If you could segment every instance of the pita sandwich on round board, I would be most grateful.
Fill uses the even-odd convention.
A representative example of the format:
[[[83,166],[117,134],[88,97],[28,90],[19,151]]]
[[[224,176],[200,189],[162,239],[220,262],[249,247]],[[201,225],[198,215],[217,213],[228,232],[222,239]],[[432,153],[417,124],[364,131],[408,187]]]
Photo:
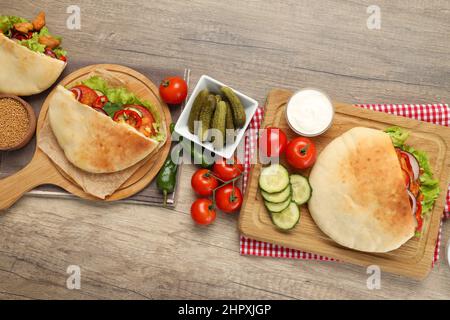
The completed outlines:
[[[360,251],[381,253],[391,251],[398,248],[414,236],[417,223],[413,214],[404,178],[397,154],[389,135],[382,131],[368,128],[356,127],[339,136],[326,146],[319,156],[316,163],[311,172],[309,179],[313,191],[308,206],[312,217],[321,230],[340,245]]]
[[[21,96],[28,96],[42,92],[50,87],[59,77],[67,64],[65,56],[66,52],[60,47],[61,39],[50,34],[45,26],[45,15],[42,11],[32,23],[25,19],[13,16],[0,16],[0,60],[1,64],[0,81],[0,93],[11,94]],[[29,30],[26,34],[18,30],[24,31]]]
[[[74,166],[86,172],[98,174],[119,172],[132,166],[149,156],[166,142],[165,126],[162,112],[154,107],[149,109],[154,122],[152,132],[146,136],[140,128],[144,126],[142,113],[141,124],[137,127],[136,123],[130,124],[122,118],[128,114],[137,114],[138,110],[133,107],[133,111],[125,113],[120,111],[128,108],[129,104],[110,103],[107,107],[117,108],[122,117],[111,116],[77,100],[73,92],[59,85],[50,99],[48,113],[50,125],[59,145],[63,150],[66,157]],[[97,72],[90,78],[95,80],[90,82],[102,84],[104,90],[109,90],[106,95],[111,92],[110,98],[118,96],[121,91],[127,98],[138,99],[125,88],[120,88],[115,79],[104,72],[104,77],[101,76],[102,72]],[[86,85],[80,85],[73,88],[81,87]],[[109,88],[105,87],[111,84]]]

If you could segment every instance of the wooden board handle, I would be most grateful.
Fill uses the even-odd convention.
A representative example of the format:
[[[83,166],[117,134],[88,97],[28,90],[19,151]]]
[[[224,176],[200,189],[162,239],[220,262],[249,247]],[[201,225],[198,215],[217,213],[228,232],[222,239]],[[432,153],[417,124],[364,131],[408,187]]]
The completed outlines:
[[[47,184],[53,184],[52,181],[57,173],[56,169],[51,166],[42,165],[42,162],[38,161],[35,157],[27,166],[18,172],[4,179],[0,180],[0,212],[12,206],[15,202],[23,196],[23,194],[40,185]]]

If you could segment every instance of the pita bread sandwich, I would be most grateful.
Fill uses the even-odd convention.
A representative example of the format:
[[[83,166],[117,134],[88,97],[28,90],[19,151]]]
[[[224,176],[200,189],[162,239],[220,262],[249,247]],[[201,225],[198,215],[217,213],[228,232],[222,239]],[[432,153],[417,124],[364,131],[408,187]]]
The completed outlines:
[[[105,76],[95,75],[77,85],[70,88],[58,86],[49,101],[49,108],[48,113],[50,125],[55,136],[67,159],[76,167],[90,173],[111,173],[121,171],[130,167],[142,160],[158,149],[166,140],[166,131],[164,115],[161,108],[139,98],[125,87],[119,80],[112,77],[107,77],[105,72]]]
[[[321,230],[340,245],[365,252],[387,252],[397,249],[415,235],[419,236],[422,229],[424,214],[430,211],[439,193],[438,182],[433,179],[427,156],[423,153],[405,145],[408,134],[398,128],[390,128],[385,132],[369,128],[355,127],[333,140],[320,154],[309,178],[313,193],[308,205],[311,215]]]
[[[42,11],[33,21],[29,21],[23,18],[15,16],[0,16],[0,59],[2,69],[0,73],[0,93],[10,94],[24,96],[40,93],[50,87],[58,78],[66,66],[66,52],[61,46],[61,38],[51,34],[45,24],[45,15]]]

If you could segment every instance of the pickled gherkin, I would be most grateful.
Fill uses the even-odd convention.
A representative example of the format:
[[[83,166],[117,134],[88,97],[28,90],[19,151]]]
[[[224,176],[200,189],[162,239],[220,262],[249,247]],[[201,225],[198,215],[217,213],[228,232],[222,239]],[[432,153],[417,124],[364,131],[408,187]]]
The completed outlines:
[[[200,91],[194,101],[189,115],[188,122],[188,127],[190,132],[194,134],[195,126],[195,122],[199,120],[200,113],[204,104],[206,101],[209,94],[209,93],[208,89],[203,89],[205,90]]]
[[[231,88],[226,87],[222,87],[221,90],[230,103],[233,114],[233,119],[235,127],[236,128],[240,128],[244,127],[246,120],[246,116],[244,108],[239,98],[234,92]]]
[[[227,102],[225,102],[227,107],[226,120],[226,133],[227,141],[229,140],[234,142],[234,135],[235,129],[233,120],[233,116],[231,107],[229,103]],[[232,139],[227,137],[231,137],[232,135]]]
[[[223,100],[221,95],[217,94],[218,95],[215,95],[217,105],[220,101],[222,101]]]
[[[214,111],[216,108],[216,99],[214,95],[208,95],[208,96],[200,112],[199,119],[198,138],[203,142],[208,140],[208,131],[210,127],[212,116],[213,118]]]
[[[216,148],[220,148],[223,147],[225,140],[226,121],[226,117],[227,107],[225,101],[220,101],[217,105],[213,117],[211,124],[211,129],[214,129],[211,140]]]

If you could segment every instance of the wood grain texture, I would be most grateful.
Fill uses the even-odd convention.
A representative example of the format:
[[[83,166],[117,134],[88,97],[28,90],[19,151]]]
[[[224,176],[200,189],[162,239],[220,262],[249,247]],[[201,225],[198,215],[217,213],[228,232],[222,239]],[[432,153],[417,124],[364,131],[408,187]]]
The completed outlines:
[[[275,227],[264,204],[259,187],[259,178],[262,168],[261,159],[254,159],[259,161],[252,168],[248,187],[244,199],[244,203],[240,213],[239,230],[245,235],[250,238],[277,244],[307,252],[312,252],[343,261],[363,266],[378,265],[384,271],[402,275],[421,280],[427,276],[430,271],[435,251],[438,234],[446,199],[446,192],[442,192],[433,209],[425,220],[421,239],[413,238],[396,250],[383,254],[366,253],[348,249],[340,246],[322,232],[315,223],[306,205],[301,206],[301,219],[299,225],[289,232],[282,232]],[[319,154],[331,141],[353,128],[362,126],[382,130],[388,127],[397,126],[411,130],[408,143],[416,149],[421,150],[430,155],[429,159],[435,178],[441,181],[441,190],[447,190],[450,174],[450,128],[435,125],[389,114],[367,110],[343,103],[334,103],[335,113],[333,124],[327,132],[320,136],[312,138]],[[282,129],[290,140],[297,136],[290,128],[286,119],[286,107],[289,99],[292,95],[292,91],[275,89],[269,93],[265,107],[265,115],[262,128],[271,127],[277,127]],[[297,171],[290,173],[299,173],[305,176],[309,175],[310,170]],[[290,170],[283,156],[280,161]]]
[[[137,1],[77,1],[82,13],[82,30],[66,30],[67,7],[72,1],[26,1],[4,0],[0,2],[0,12],[31,16],[43,8],[47,11],[50,28],[63,36],[70,59],[82,59],[86,54],[103,62],[136,64],[192,69],[192,84],[205,73],[225,82],[263,103],[269,89],[275,87],[294,89],[307,86],[320,87],[335,100],[351,103],[417,103],[448,102],[450,97],[450,40],[449,2],[445,0],[427,2],[419,0],[376,1],[382,11],[382,30],[368,30],[366,26],[367,8],[373,1],[318,0],[314,1],[230,1],[214,2],[205,0]],[[21,299],[59,298],[197,298],[302,299],[340,298],[377,299],[450,298],[450,268],[443,262],[435,267],[426,280],[419,282],[395,275],[383,274],[381,290],[368,290],[366,286],[367,277],[365,268],[336,263],[284,260],[238,256],[237,216],[220,215],[215,224],[207,229],[194,227],[189,216],[189,208],[194,196],[190,188],[180,188],[179,201],[175,211],[132,205],[96,205],[76,200],[23,199],[0,217],[0,297]],[[66,290],[66,269],[69,264],[79,264],[82,269],[82,290]],[[181,184],[188,186],[194,167],[184,166]],[[443,228],[443,244],[449,240],[450,228],[448,222]]]

